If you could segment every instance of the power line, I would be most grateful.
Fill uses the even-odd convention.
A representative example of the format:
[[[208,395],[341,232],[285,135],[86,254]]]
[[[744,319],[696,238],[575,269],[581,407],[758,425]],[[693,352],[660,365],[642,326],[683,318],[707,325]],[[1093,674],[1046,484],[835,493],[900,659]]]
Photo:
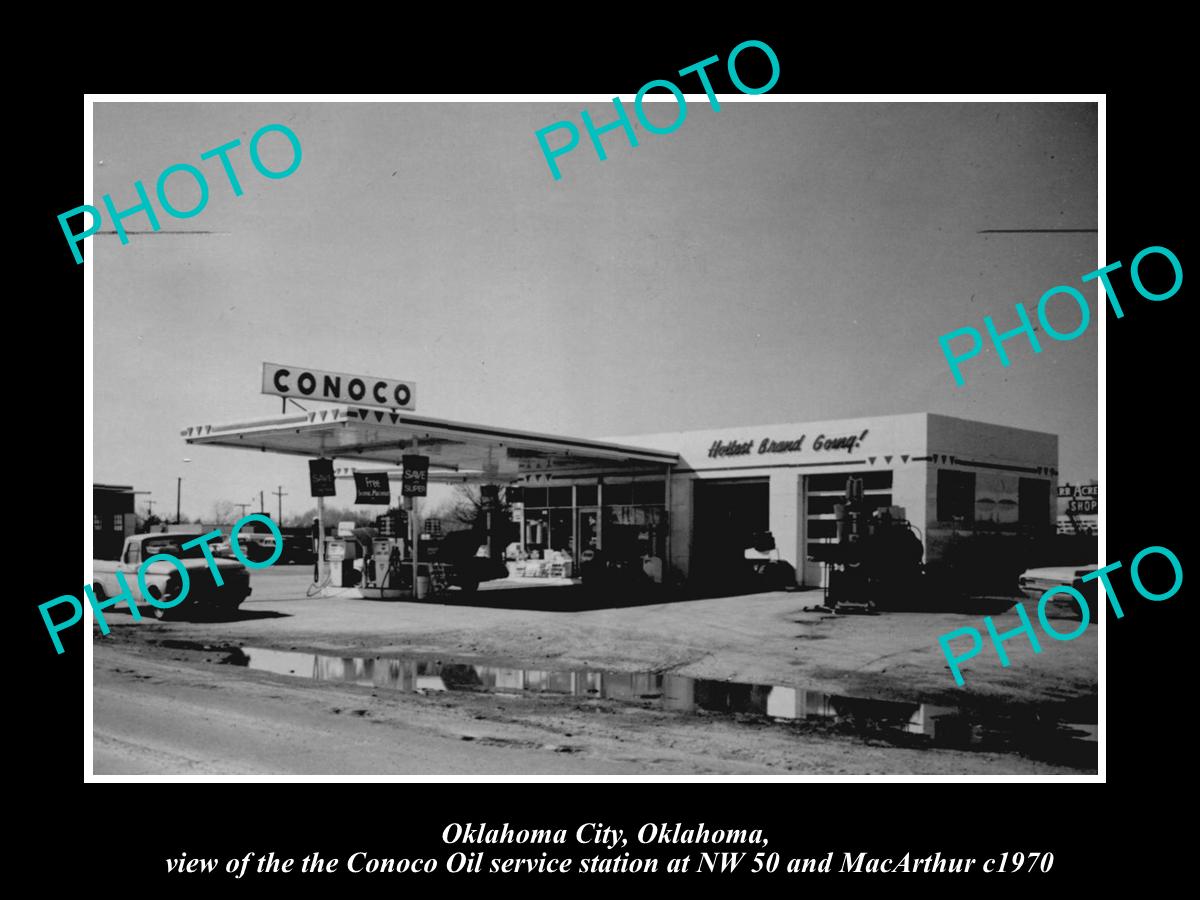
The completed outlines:
[[[1034,228],[1032,229],[985,229],[977,231],[978,234],[1012,234],[1055,233],[1098,233],[1098,230],[1094,228]]]

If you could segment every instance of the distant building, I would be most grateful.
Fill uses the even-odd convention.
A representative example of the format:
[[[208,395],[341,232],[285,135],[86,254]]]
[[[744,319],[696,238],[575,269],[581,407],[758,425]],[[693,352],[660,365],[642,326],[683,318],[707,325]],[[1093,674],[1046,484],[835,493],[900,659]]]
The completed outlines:
[[[1062,534],[1079,534],[1096,535],[1098,531],[1098,509],[1099,501],[1098,484],[1074,485],[1068,483],[1059,485],[1057,491],[1057,533]]]
[[[115,559],[119,557],[127,535],[135,533],[136,521],[134,510],[135,494],[132,486],[93,484],[93,556],[99,559]]]

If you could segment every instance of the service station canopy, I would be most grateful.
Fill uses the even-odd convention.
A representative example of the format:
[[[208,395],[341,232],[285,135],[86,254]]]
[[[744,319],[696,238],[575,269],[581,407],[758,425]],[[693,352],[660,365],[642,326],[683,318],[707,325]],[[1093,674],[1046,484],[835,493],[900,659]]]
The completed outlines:
[[[329,457],[348,463],[359,461],[401,465],[404,454],[418,454],[430,457],[430,480],[518,481],[544,474],[615,474],[634,471],[662,471],[678,463],[677,453],[599,441],[542,434],[416,416],[410,413],[345,406],[241,423],[187,427],[181,434],[189,444],[232,447],[300,456],[308,458]]]

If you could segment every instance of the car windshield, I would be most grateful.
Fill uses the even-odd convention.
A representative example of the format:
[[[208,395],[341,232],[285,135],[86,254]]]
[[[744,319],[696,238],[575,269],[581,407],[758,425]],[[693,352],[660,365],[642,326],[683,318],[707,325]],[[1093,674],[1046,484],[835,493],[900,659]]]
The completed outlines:
[[[143,559],[161,553],[170,555],[180,559],[203,559],[204,555],[200,544],[183,550],[182,545],[199,537],[201,535],[189,534],[172,534],[163,537],[146,540],[143,545]]]

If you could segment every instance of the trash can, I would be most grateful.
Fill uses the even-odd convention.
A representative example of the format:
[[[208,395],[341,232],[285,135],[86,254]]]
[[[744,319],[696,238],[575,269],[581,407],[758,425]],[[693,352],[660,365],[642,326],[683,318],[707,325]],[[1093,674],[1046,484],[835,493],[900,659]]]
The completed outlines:
[[[419,600],[424,599],[429,595],[430,579],[428,575],[418,574],[417,581],[417,587],[416,598]]]

